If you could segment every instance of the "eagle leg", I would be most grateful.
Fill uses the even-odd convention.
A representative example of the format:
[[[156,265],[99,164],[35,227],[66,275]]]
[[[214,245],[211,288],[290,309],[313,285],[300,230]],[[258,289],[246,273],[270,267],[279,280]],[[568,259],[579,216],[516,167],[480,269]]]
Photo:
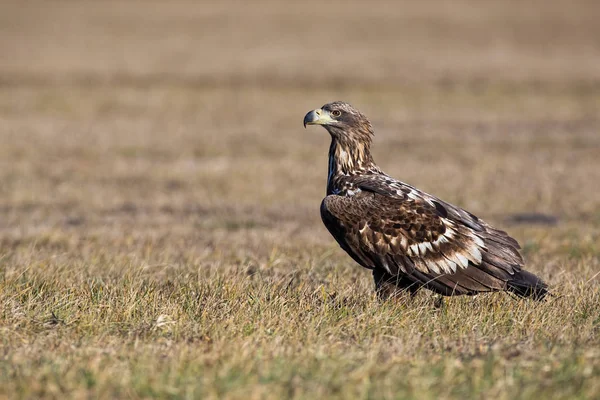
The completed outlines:
[[[401,275],[392,275],[380,269],[373,269],[373,275],[377,296],[380,300],[397,299],[408,293],[410,294],[410,298],[412,299],[420,288],[419,284],[411,280],[407,276]]]

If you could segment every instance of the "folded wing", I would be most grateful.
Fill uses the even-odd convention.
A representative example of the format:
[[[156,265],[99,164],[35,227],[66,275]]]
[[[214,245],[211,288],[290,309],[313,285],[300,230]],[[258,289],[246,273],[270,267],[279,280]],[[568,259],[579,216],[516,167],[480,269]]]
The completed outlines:
[[[403,274],[438,292],[464,294],[505,289],[514,274],[520,272],[523,261],[518,251],[518,243],[504,232],[495,229],[460,208],[452,206],[397,181],[376,182],[365,179],[354,184],[361,189],[351,196],[329,195],[322,201],[321,213],[324,223],[341,246],[362,266],[372,269],[382,268],[391,275]]]

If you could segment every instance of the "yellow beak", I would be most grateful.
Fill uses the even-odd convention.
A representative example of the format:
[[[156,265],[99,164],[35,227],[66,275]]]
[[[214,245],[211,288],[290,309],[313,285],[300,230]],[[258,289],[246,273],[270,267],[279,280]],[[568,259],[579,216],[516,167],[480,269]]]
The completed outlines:
[[[308,125],[326,125],[334,121],[333,120],[328,112],[321,109],[316,109],[309,112],[305,115],[303,123],[305,128],[307,124]]]

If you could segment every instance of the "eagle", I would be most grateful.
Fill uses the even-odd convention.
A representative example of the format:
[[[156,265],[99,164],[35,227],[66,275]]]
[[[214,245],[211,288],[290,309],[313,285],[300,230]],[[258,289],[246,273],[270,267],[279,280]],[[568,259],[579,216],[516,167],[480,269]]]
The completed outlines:
[[[372,270],[377,296],[382,299],[399,296],[403,293],[413,295],[423,287],[443,296],[472,295],[484,292],[508,291],[521,297],[542,300],[548,293],[548,286],[537,276],[523,269],[524,263],[518,242],[503,231],[495,228],[471,213],[387,175],[376,165],[370,151],[374,131],[370,122],[365,115],[346,102],[336,101],[306,113],[303,125],[322,125],[331,135],[326,196],[322,201],[320,211],[323,223],[342,249],[361,266]]]

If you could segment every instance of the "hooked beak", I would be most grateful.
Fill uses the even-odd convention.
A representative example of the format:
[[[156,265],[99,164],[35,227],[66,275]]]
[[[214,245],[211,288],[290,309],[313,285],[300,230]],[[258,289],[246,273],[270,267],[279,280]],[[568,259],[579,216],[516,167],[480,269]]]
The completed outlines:
[[[316,109],[309,112],[305,115],[303,122],[305,129],[307,125],[326,125],[334,121],[331,117],[328,112],[321,109]]]

